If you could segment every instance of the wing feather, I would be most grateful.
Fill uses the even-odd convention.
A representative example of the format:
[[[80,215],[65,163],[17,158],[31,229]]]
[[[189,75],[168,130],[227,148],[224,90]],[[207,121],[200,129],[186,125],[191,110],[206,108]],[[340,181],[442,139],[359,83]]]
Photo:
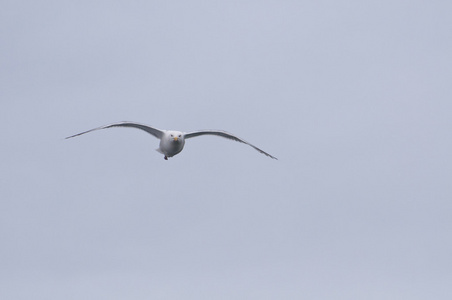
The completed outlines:
[[[163,136],[163,131],[159,129],[150,126],[137,123],[124,121],[125,122],[120,122],[107,125],[99,127],[83,132],[67,137],[65,138],[67,139],[71,138],[97,130],[109,128],[114,127],[131,127],[140,129],[145,131],[159,139]]]
[[[217,130],[202,130],[198,131],[192,132],[185,134],[185,139],[192,138],[197,136],[206,135],[214,135],[218,136],[232,140],[246,144],[250,146],[259,152],[267,156],[277,160],[277,158],[273,156],[259,148],[240,138],[232,134],[225,131]]]

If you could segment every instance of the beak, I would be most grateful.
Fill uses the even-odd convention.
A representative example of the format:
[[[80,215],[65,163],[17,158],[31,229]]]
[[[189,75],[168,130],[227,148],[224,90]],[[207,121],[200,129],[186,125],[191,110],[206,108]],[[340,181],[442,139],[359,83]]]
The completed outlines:
[[[174,137],[174,141],[178,141],[178,137]]]

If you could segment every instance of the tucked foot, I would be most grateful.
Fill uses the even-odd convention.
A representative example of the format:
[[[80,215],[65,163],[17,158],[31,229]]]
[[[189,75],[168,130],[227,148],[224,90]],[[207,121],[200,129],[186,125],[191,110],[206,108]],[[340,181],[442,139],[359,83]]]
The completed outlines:
[[[168,160],[168,158],[165,154],[164,159],[167,160]]]

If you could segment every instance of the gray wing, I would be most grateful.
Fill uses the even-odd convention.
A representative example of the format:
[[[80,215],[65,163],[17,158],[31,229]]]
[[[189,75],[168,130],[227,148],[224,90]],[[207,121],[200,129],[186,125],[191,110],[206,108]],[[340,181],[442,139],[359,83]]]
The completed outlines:
[[[277,160],[277,158],[262,150],[244,140],[225,131],[213,130],[200,130],[202,131],[198,131],[187,133],[185,135],[185,139],[186,139],[202,135],[215,135],[219,136],[239,142],[246,144],[252,147],[261,153],[266,155],[267,156]]]
[[[66,138],[66,139],[71,138],[87,133],[98,130],[103,129],[114,127],[130,127],[137,128],[143,130],[160,139],[163,135],[163,131],[159,129],[149,126],[137,123],[124,121],[125,122],[120,122],[107,125],[96,128],[83,132],[67,137]]]

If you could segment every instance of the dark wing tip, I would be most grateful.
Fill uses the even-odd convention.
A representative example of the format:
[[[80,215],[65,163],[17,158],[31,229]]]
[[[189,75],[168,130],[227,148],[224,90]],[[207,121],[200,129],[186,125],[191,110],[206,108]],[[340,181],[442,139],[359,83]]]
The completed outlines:
[[[277,160],[279,159],[271,155],[270,154],[263,151],[259,149],[259,153],[260,152],[265,155],[273,159]]]
[[[80,134],[73,135],[71,136],[65,137],[65,139],[69,139],[80,135],[84,133],[80,133]]]

